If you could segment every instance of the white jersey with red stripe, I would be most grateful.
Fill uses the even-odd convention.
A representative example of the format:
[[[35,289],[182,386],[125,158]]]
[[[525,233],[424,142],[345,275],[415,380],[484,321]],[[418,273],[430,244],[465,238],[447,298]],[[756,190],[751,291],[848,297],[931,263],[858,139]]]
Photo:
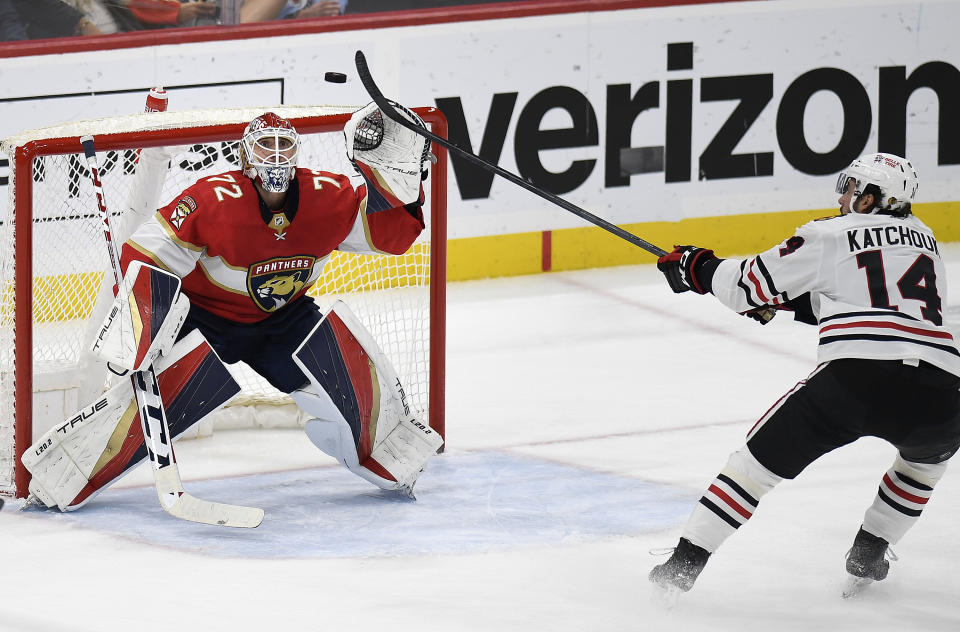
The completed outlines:
[[[723,304],[740,313],[765,305],[780,306],[809,292],[811,308],[820,326],[818,361],[823,362],[841,358],[922,360],[960,376],[960,352],[951,333],[943,326],[943,310],[947,302],[946,272],[932,230],[914,216],[899,217],[852,213],[806,223],[791,237],[766,252],[742,261],[730,259],[720,262],[712,279],[712,292]]]

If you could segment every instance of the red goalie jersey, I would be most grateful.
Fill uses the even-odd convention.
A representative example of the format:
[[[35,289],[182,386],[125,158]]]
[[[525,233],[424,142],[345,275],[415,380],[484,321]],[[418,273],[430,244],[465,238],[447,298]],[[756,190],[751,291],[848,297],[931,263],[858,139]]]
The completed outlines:
[[[193,304],[226,319],[244,323],[258,322],[305,293],[317,281],[332,251],[402,254],[408,250],[424,228],[423,215],[415,204],[370,214],[366,212],[367,193],[365,186],[354,187],[345,175],[297,168],[282,210],[270,211],[262,202],[251,179],[238,170],[200,179],[142,225],[123,246],[122,265],[124,269],[136,258],[165,269],[183,278],[182,288]]]

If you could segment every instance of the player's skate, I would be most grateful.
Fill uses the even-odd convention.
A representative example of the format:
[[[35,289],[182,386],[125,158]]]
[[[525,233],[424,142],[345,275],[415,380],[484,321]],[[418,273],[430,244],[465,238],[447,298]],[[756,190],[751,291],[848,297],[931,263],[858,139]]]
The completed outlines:
[[[661,596],[666,604],[672,606],[681,592],[686,592],[690,590],[712,554],[701,547],[695,545],[685,538],[681,538],[669,559],[664,563],[654,567],[649,574],[649,580],[661,590]]]
[[[888,542],[884,539],[866,532],[861,528],[856,535],[852,548],[847,552],[846,567],[847,575],[842,594],[843,598],[849,598],[858,594],[873,582],[882,580],[887,576],[889,568],[889,562],[886,558],[893,560],[897,559],[892,550],[888,548]]]

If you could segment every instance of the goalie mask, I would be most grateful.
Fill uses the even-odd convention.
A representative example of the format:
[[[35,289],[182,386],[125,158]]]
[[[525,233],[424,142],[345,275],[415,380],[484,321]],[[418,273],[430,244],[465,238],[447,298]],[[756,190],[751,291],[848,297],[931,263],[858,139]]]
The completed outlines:
[[[298,133],[289,121],[270,111],[252,120],[245,130],[241,141],[242,163],[244,174],[257,182],[268,192],[285,192],[288,188],[295,171],[300,142]]]
[[[855,184],[852,200],[857,200],[862,194],[872,193],[877,201],[870,213],[882,212],[897,215],[908,215],[911,211],[911,205],[918,187],[918,176],[911,163],[903,158],[888,153],[874,153],[861,156],[839,175],[836,186],[836,192],[842,195],[847,192],[850,180]]]

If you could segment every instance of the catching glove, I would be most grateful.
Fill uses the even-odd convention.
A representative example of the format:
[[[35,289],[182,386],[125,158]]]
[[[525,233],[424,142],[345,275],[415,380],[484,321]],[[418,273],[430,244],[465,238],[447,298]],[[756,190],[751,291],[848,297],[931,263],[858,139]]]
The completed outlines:
[[[421,196],[421,182],[425,177],[430,161],[430,142],[421,135],[399,124],[383,114],[373,102],[354,113],[344,127],[347,156],[360,172],[367,184],[369,194],[367,212],[375,212],[418,202]],[[421,118],[410,110],[394,103],[399,114],[417,126],[427,128]]]

